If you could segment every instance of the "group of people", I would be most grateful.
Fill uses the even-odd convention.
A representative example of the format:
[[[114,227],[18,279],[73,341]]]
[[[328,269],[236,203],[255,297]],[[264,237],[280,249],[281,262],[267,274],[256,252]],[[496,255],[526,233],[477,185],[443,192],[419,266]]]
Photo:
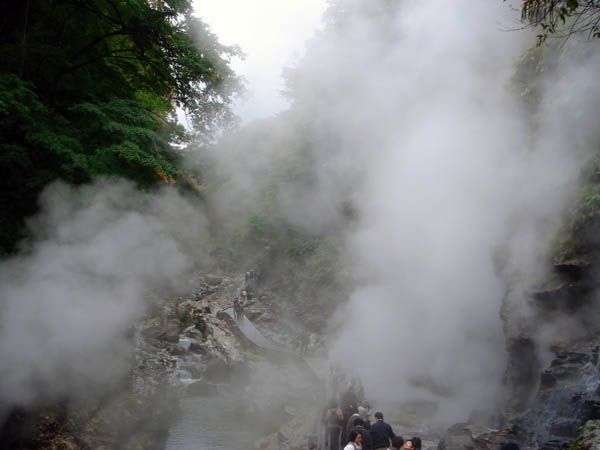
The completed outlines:
[[[326,430],[326,447],[330,450],[373,450],[421,450],[421,439],[417,437],[406,439],[396,435],[390,425],[385,421],[382,412],[378,411],[373,415],[375,421],[371,422],[371,406],[366,399],[358,406],[355,394],[350,389],[342,395],[339,403],[335,400],[331,401],[325,411],[323,420]]]
[[[235,298],[233,303],[234,315],[236,320],[242,320],[244,316],[244,309],[248,300],[247,291],[242,290],[239,295]]]

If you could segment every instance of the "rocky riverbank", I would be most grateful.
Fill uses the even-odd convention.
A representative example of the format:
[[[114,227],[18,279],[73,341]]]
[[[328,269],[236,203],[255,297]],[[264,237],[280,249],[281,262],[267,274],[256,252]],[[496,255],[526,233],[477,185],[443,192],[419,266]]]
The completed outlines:
[[[131,371],[111,386],[92,387],[87,398],[69,398],[59,404],[52,402],[34,409],[14,409],[4,424],[0,437],[1,449],[104,449],[119,448],[151,450],[164,448],[172,422],[178,418],[180,399],[193,397],[206,398],[207,405],[214,396],[234,398],[236,411],[266,438],[256,444],[261,448],[302,448],[314,428],[316,405],[320,405],[319,388],[305,370],[299,370],[295,359],[267,352],[247,340],[230,317],[218,312],[230,306],[242,279],[210,275],[198,275],[193,281],[187,295],[152,302],[151,313],[134,325],[131,332],[132,352]],[[246,310],[247,316],[253,319],[266,335],[285,346],[293,347],[303,328],[299,325],[291,326],[283,317],[284,306],[268,290],[251,301]],[[316,352],[322,345],[313,336],[309,351]]]

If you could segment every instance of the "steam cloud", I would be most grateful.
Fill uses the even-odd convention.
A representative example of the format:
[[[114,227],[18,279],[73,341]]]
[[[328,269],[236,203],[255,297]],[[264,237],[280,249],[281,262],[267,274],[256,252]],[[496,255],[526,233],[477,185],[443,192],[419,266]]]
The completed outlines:
[[[497,407],[506,357],[500,310],[507,286],[528,282],[541,273],[548,244],[560,226],[562,213],[576,191],[579,173],[599,144],[595,122],[600,107],[596,76],[600,61],[598,51],[573,39],[562,48],[558,70],[538,78],[538,110],[532,117],[521,101],[513,80],[519,56],[536,41],[533,33],[519,29],[518,3],[431,0],[426,2],[348,2],[346,23],[329,28],[309,49],[290,79],[296,100],[290,112],[280,116],[267,134],[263,123],[245,132],[216,158],[230,179],[213,198],[239,199],[241,209],[253,204],[264,184],[259,183],[282,161],[309,160],[312,171],[303,183],[283,183],[277,190],[277,211],[293,226],[314,234],[341,223],[340,205],[350,198],[359,218],[347,237],[347,251],[343,258],[357,285],[346,306],[331,324],[337,330],[331,350],[331,359],[363,379],[367,395],[378,405],[390,400],[431,399],[439,403],[438,419],[443,423],[464,419],[473,410]],[[510,305],[513,316],[527,315],[526,305]],[[247,150],[248,135],[254,136],[257,148]]]
[[[144,313],[144,297],[158,290],[176,289],[192,267],[192,255],[185,250],[192,245],[195,255],[202,255],[202,241],[206,242],[206,222],[198,208],[172,190],[166,189],[153,194],[141,193],[131,184],[117,180],[104,180],[78,189],[59,183],[49,186],[40,197],[41,211],[29,224],[34,238],[20,255],[0,264],[0,296],[2,300],[0,320],[0,398],[6,406],[80,395],[84,389],[114,382],[128,372],[132,348],[126,335],[134,320]]]
[[[508,279],[529,279],[538,272],[547,243],[560,225],[562,211],[574,194],[579,174],[597,144],[596,120],[599,111],[597,75],[600,59],[597,49],[563,52],[564,64],[539,86],[540,105],[533,128],[511,84],[516,59],[535,39],[530,32],[505,30],[518,27],[516,10],[501,2],[431,0],[401,3],[397,12],[390,14],[387,1],[369,1],[345,23],[311,45],[290,80],[297,103],[271,123],[259,122],[212,154],[221,185],[206,195],[225,229],[235,217],[244,217],[260,200],[270,172],[297,159],[312,163],[303,183],[282,184],[276,196],[276,212],[304,231],[318,233],[343,223],[342,205],[350,199],[359,219],[347,235],[346,270],[353,274],[357,288],[331,325],[338,331],[332,343],[331,358],[361,378],[373,403],[419,397],[439,401],[441,421],[458,421],[475,408],[495,405],[506,358],[499,311]],[[129,184],[106,182],[79,190],[56,184],[44,192],[42,213],[31,225],[38,237],[27,252],[0,265],[2,312],[0,319],[0,398],[26,403],[41,394],[38,380],[52,380],[51,393],[67,392],[71,385],[64,373],[74,373],[93,380],[106,381],[122,371],[127,348],[121,337],[130,323],[143,312],[143,295],[157,286],[175,285],[192,265],[186,247],[201,255],[207,239],[206,222],[199,210],[170,190],[154,195],[136,193]],[[258,137],[256,148],[246,148],[247,136]],[[513,314],[526,314],[517,304]]]

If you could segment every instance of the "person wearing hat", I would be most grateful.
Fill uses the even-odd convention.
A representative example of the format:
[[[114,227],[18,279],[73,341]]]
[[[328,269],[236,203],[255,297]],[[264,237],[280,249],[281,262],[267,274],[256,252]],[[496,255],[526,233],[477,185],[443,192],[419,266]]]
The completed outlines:
[[[377,411],[374,416],[376,420],[374,424],[371,425],[370,432],[372,442],[374,450],[384,450],[390,448],[391,441],[395,436],[391,426],[383,420],[383,414],[379,411]]]

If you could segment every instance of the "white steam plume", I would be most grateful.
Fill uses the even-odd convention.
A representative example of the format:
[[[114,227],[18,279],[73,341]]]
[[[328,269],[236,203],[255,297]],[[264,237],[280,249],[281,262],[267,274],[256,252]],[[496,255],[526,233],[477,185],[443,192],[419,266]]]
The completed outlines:
[[[206,221],[198,208],[171,189],[164,189],[153,194],[141,192],[128,182],[112,179],[77,188],[60,183],[51,184],[40,197],[41,211],[29,224],[33,237],[28,243],[28,249],[0,264],[0,406],[29,405],[35,402],[82,395],[84,389],[92,389],[112,384],[125,374],[129,368],[132,348],[126,335],[134,320],[144,313],[144,298],[149,294],[176,287],[192,267],[192,251],[202,255],[202,242],[206,242]]]
[[[517,56],[534,41],[529,33],[500,31],[500,24],[515,24],[514,11],[501,2],[435,1],[404,3],[390,27],[396,39],[389,40],[390,31],[368,23],[347,29],[355,41],[369,44],[350,47],[341,64],[361,58],[361,64],[346,83],[341,109],[333,113],[340,126],[362,135],[366,143],[354,149],[365,163],[365,183],[356,198],[361,218],[357,231],[350,238],[351,252],[362,281],[340,318],[341,332],[332,352],[342,365],[362,376],[366,390],[375,401],[432,398],[440,402],[440,421],[462,420],[475,408],[494,408],[505,366],[504,341],[499,312],[506,286],[493,261],[498,250],[507,248],[509,272],[529,277],[539,271],[542,253],[559,224],[562,211],[573,194],[580,170],[597,144],[597,130],[590,117],[598,118],[599,92],[595,78],[599,64],[598,51],[583,60],[566,60],[554,78],[545,82],[535,138],[510,86]],[[348,120],[349,105],[361,105],[353,110]],[[341,54],[329,48],[328,55]]]
[[[587,55],[577,55],[581,44],[574,39],[567,45],[556,72],[538,75],[539,110],[533,118],[527,114],[512,80],[520,54],[535,43],[535,34],[519,29],[518,2],[430,1],[346,1],[341,26],[330,26],[310,47],[289,81],[295,101],[289,113],[245,131],[259,145],[248,150],[244,133],[226,148],[234,153],[215,155],[230,181],[212,197],[240,202],[241,207],[251,211],[271,170],[277,171],[278,161],[307,161],[312,172],[306,183],[284,182],[278,188],[275,208],[294,227],[319,234],[323,228],[340,225],[339,205],[350,198],[359,218],[349,235],[345,271],[353,273],[358,286],[333,324],[340,330],[332,345],[332,358],[363,379],[367,395],[375,402],[427,398],[440,402],[439,420],[454,422],[465,418],[473,408],[495,407],[506,362],[500,310],[508,279],[531,279],[541,271],[543,255],[561,223],[562,212],[575,193],[580,172],[598,146],[597,126],[600,93],[596,78],[599,61],[597,47],[586,47]],[[512,305],[514,314],[527,314],[521,305]]]

